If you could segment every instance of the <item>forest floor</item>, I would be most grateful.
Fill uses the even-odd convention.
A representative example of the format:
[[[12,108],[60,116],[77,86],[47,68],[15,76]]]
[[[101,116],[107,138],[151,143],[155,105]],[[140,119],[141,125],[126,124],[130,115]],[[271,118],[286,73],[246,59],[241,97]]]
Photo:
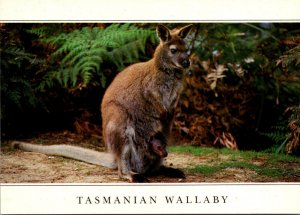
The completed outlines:
[[[300,158],[298,157],[283,155],[276,155],[271,153],[251,152],[243,152],[224,149],[216,149],[199,147],[181,146],[169,146],[170,153],[165,161],[165,165],[181,169],[186,173],[186,179],[180,179],[168,178],[164,176],[154,176],[149,178],[150,182],[160,183],[177,182],[175,183],[193,182],[220,183],[231,182],[300,182]],[[45,155],[43,154],[12,149],[9,141],[4,141],[1,146],[0,183],[113,183],[126,182],[118,177],[116,170],[112,170],[99,166],[89,164],[74,160],[61,157]],[[50,133],[41,134],[36,137],[22,140],[28,142],[39,144],[62,144],[60,143],[75,145],[102,151],[104,150],[103,144],[99,137],[84,138],[80,135],[65,131],[66,132]]]

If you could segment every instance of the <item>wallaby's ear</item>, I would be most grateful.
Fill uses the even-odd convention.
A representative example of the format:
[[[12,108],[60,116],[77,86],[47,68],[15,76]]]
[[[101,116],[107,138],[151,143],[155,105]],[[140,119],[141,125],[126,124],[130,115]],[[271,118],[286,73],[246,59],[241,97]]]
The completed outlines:
[[[178,35],[180,37],[183,39],[186,37],[192,28],[193,26],[193,24],[192,24],[185,26],[180,29]]]
[[[156,29],[157,33],[157,34],[161,41],[164,42],[168,41],[171,38],[169,29],[163,25],[159,24],[158,25]]]

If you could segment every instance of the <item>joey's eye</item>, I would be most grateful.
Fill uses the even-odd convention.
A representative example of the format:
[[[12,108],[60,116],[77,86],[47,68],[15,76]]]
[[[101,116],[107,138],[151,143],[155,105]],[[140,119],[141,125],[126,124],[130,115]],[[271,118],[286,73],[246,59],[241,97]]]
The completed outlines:
[[[170,50],[172,54],[175,54],[177,51],[177,49],[175,48],[171,48]]]

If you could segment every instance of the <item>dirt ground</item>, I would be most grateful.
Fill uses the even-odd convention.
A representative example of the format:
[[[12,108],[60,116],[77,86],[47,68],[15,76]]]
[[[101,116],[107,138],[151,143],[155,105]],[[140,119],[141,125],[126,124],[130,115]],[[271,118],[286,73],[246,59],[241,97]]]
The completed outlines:
[[[50,156],[38,153],[28,152],[12,149],[9,144],[11,142],[4,142],[1,147],[0,180],[1,183],[113,183],[126,182],[118,177],[116,170],[112,170],[99,166],[93,165],[70,159],[54,156]],[[295,182],[300,182],[300,176],[275,178],[259,175],[254,171],[244,168],[227,168],[212,175],[208,175],[187,173],[187,179],[179,179],[169,178],[162,176],[157,176],[149,178],[150,182],[178,182],[182,183],[187,182],[276,182],[286,182],[290,181]],[[104,149],[103,145],[98,146],[100,141],[99,137],[86,139],[67,132],[61,133],[51,133],[42,135],[36,138],[30,139],[24,141],[35,143],[49,144],[62,143],[67,143],[103,151]],[[215,158],[207,156],[195,156],[177,153],[170,153],[165,161],[165,165],[174,167],[185,170],[195,165],[207,165]],[[259,164],[260,160],[254,161],[254,163]],[[226,157],[220,159],[226,160]]]

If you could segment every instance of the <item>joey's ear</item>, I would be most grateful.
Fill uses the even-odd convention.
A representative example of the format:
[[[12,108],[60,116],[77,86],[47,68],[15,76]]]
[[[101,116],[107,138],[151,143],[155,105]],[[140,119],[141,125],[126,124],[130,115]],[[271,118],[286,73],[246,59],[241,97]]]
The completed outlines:
[[[156,29],[156,30],[158,36],[162,42],[166,42],[171,38],[169,29],[163,25],[159,24]]]
[[[180,29],[178,33],[178,36],[182,38],[182,39],[185,38],[192,28],[193,26],[193,24],[191,24],[186,26],[185,26]]]

